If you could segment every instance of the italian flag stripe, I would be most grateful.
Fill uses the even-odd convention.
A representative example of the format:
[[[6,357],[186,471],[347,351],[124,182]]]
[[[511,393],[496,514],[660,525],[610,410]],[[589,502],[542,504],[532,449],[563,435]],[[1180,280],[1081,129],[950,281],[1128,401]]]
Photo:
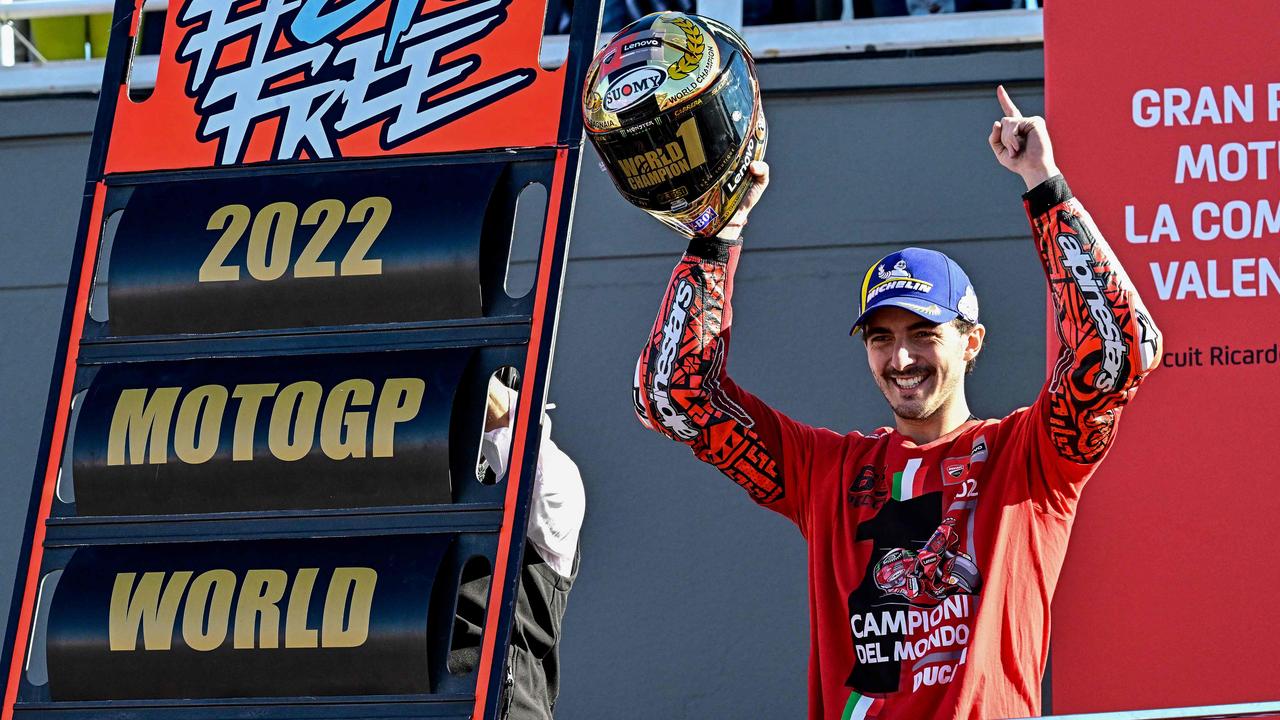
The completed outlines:
[[[874,701],[874,698],[863,696],[856,692],[852,692],[841,717],[841,720],[864,720]]]
[[[914,458],[907,461],[905,468],[902,472],[894,473],[893,477],[892,498],[899,501],[908,500],[916,495],[916,474],[922,462],[922,458]]]

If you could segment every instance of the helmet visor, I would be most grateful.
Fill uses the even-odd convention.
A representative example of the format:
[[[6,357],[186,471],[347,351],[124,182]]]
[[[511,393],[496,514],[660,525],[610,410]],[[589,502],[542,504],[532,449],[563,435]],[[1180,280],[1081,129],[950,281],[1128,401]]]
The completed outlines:
[[[756,91],[744,58],[739,52],[733,52],[728,69],[714,85],[703,93],[641,124],[590,136],[615,184],[628,201],[644,210],[679,211],[714,186],[734,164],[753,125]]]

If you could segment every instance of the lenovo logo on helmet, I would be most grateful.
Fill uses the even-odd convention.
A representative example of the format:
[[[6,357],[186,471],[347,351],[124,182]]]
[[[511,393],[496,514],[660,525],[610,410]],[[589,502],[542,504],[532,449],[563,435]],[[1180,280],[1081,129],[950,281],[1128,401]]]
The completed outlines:
[[[616,80],[605,95],[603,105],[606,111],[615,112],[623,110],[652,95],[666,78],[666,72],[660,68],[644,66],[627,72]]]
[[[749,139],[739,162],[739,166],[724,187],[725,194],[732,194],[737,190],[745,177],[750,164],[755,158],[757,141],[753,134]]]

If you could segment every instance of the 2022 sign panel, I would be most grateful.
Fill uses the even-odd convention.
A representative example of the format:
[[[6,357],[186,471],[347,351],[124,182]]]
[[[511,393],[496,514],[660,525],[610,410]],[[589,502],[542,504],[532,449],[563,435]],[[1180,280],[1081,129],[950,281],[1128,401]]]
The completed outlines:
[[[111,335],[124,336],[217,332],[466,318],[481,315],[479,243],[487,209],[502,167],[496,164],[217,178],[136,186],[127,198],[110,252],[106,317]]]

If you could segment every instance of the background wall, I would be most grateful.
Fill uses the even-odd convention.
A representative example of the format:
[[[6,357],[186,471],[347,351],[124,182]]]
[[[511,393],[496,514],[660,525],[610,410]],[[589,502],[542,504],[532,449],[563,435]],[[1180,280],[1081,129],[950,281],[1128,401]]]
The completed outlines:
[[[989,346],[969,384],[970,405],[979,416],[999,416],[1032,400],[1044,376],[1044,283],[1020,203],[1021,181],[995,164],[985,138],[998,112],[993,85],[1003,81],[1028,115],[1043,108],[1043,57],[1039,48],[761,63],[774,180],[752,219],[737,280],[731,373],[742,385],[798,419],[844,431],[890,423],[890,414],[867,372],[861,342],[846,335],[854,314],[855,278],[882,255],[907,244],[942,249],[964,265],[978,289]],[[793,718],[805,715],[808,630],[804,545],[789,522],[755,507],[735,485],[693,459],[688,450],[642,428],[632,415],[630,389],[635,360],[684,242],[621,200],[589,151],[584,157],[552,382],[554,438],[579,464],[589,493],[582,567],[565,623],[561,720]],[[50,98],[0,102],[0,401],[8,411],[0,438],[0,588],[11,588],[32,480],[81,198],[95,99]],[[8,590],[0,591],[0,617],[7,617]]]

